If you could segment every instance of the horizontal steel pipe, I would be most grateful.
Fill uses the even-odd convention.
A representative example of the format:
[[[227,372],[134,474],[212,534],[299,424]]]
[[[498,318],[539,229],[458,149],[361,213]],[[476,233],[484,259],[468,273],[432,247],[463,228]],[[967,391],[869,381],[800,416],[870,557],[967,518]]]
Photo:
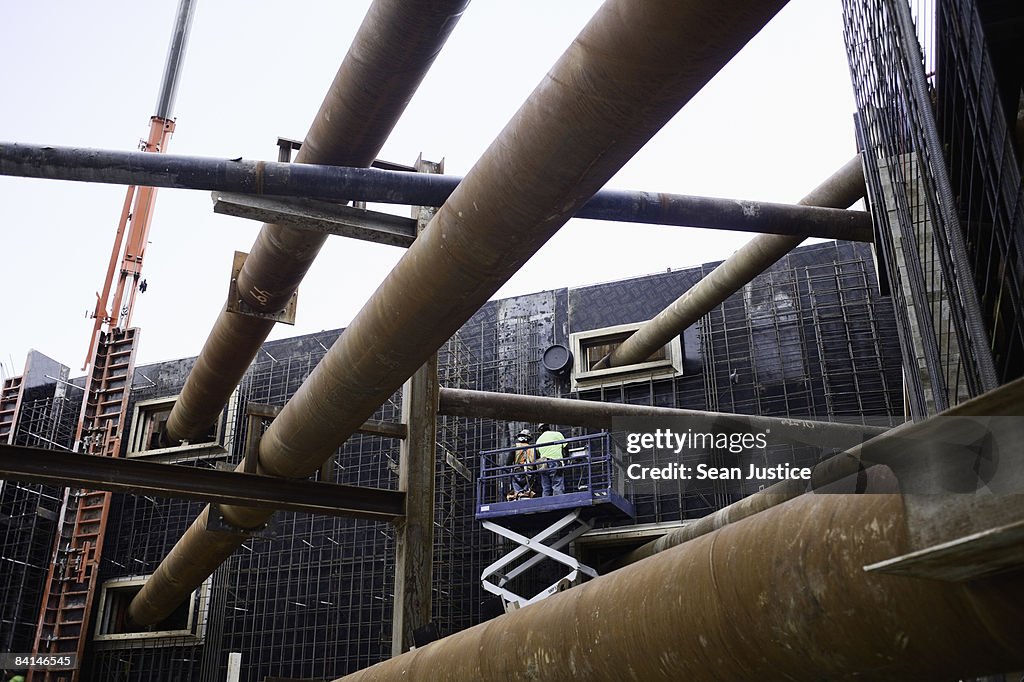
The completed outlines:
[[[303,142],[295,161],[365,167],[373,161],[466,7],[468,0],[376,0],[370,7]],[[196,440],[213,423],[274,325],[267,320],[235,314],[225,310],[220,313],[168,419],[166,429],[172,440]],[[163,619],[197,586],[238,546],[238,542],[207,531],[208,508],[198,518],[129,605],[128,620],[136,625],[150,625]],[[266,224],[260,232],[238,277],[238,288],[246,302],[258,310],[277,311],[290,298],[327,236]],[[269,517],[262,511],[250,514],[248,527],[257,527]]]
[[[625,680],[778,680],[809,681],[845,679],[898,680],[960,679],[1024,668],[1024,647],[1020,647],[1020,613],[1024,611],[1024,582],[1016,575],[957,585],[864,572],[863,566],[908,551],[905,512],[900,495],[808,495],[730,525],[651,558],[343,678],[344,682],[425,680],[458,681],[581,679],[614,682]]]
[[[608,0],[499,135],[265,433],[260,444],[260,464],[270,474],[292,477],[313,471],[529,259],[553,234],[783,7],[784,1],[701,0],[692,2]],[[145,605],[129,615],[139,623],[162,619],[235,549],[231,545],[206,543],[205,519],[199,518],[178,543],[131,606],[143,599]],[[258,522],[261,516],[243,508],[224,508],[231,521]]]
[[[888,431],[881,427],[694,410],[546,397],[541,397],[473,390],[442,388],[440,392],[438,412],[445,415],[475,418],[488,418],[511,421],[544,422],[563,425],[582,426],[597,429],[613,429],[613,420],[620,418],[635,418],[690,419],[705,423],[715,423],[726,429],[730,423],[754,430],[770,430],[773,440],[831,448],[850,447]]]
[[[367,167],[378,153],[465,8],[469,0],[376,0],[370,7],[301,146],[295,162]],[[166,429],[170,441],[197,440],[215,420],[273,326],[264,319],[238,315],[225,310],[218,317],[168,419]],[[284,308],[328,236],[275,224],[264,224],[237,277],[237,289],[243,302],[257,311],[273,313]]]
[[[759,235],[750,241],[674,301],[660,313],[642,326],[608,355],[596,363],[593,369],[626,365],[641,362],[697,321],[800,244],[803,236]],[[866,185],[859,156],[856,156],[799,202],[803,205],[839,208],[846,208],[865,196]]]
[[[605,570],[620,568],[681,544],[735,522],[766,510],[808,492],[806,481],[781,481],[761,491],[725,507],[639,547],[606,566]],[[996,416],[1019,416],[1024,414],[1024,378],[962,403],[943,412],[939,417]],[[820,489],[856,474],[875,462],[862,461],[862,448],[858,446],[821,462],[812,471],[811,489]],[[927,437],[933,430],[942,426],[940,419],[933,419],[920,423],[905,423],[880,436],[871,445],[883,444],[887,438]]]
[[[661,225],[683,226],[784,235],[793,235],[865,242],[873,242],[873,233],[870,213],[860,211],[773,203],[741,199],[729,199],[637,191],[607,189],[599,192],[575,215],[579,218]]]
[[[431,206],[440,206],[461,181],[461,177],[363,168],[165,155],[157,157],[144,153],[0,143],[0,175],[217,191],[259,195]],[[602,189],[583,205],[574,217],[599,220],[694,227],[863,241],[872,241],[871,219],[867,212],[756,201],[637,191]]]

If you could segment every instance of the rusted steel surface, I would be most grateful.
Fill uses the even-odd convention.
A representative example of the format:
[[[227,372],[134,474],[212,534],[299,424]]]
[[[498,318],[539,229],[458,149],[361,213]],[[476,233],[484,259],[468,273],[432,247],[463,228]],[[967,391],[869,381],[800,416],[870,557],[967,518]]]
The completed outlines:
[[[251,363],[255,353],[274,327],[275,322],[269,319],[245,316],[223,310],[217,319],[167,421],[166,436],[168,446],[181,441],[202,441],[202,435],[216,419],[231,393]]]
[[[805,237],[768,234],[762,234],[751,240],[652,319],[642,326],[610,354],[596,363],[593,369],[633,364],[643,361],[659,348],[690,326],[799,245]],[[838,208],[846,208],[865,196],[866,186],[860,159],[857,155],[817,187],[798,203],[805,205]]]
[[[469,0],[378,0],[372,4],[296,156],[295,162],[368,167],[379,151],[467,5]],[[171,440],[196,440],[213,423],[273,326],[265,320],[224,312],[220,314],[165,426]],[[328,235],[271,224],[264,224],[236,281],[243,302],[259,311],[274,312],[285,306],[326,240]]]
[[[866,573],[862,566],[906,551],[903,505],[898,495],[816,495],[801,497],[613,573],[343,678],[347,682],[399,680],[608,680],[817,680],[831,679],[912,680],[957,679],[1024,667],[1019,615],[1024,609],[1024,582],[1016,576],[961,585]]]
[[[731,425],[757,430],[770,429],[774,440],[815,445],[828,448],[841,447],[845,444],[853,445],[886,432],[883,427],[802,420],[661,407],[558,398],[531,396],[474,390],[441,388],[439,402],[439,414],[475,418],[490,418],[507,421],[544,422],[609,430],[613,428],[613,420],[621,418],[637,418],[692,419],[704,424],[715,423],[725,430]]]
[[[260,446],[260,467],[267,473],[292,478],[314,471],[515,272],[745,44],[786,4],[781,0],[758,2],[702,0],[698,2],[610,0],[601,8],[503,130],[326,355],[264,435]],[[129,611],[134,622],[144,624],[160,620],[238,545],[208,546],[199,520],[159,567],[131,607],[142,600],[147,607]],[[262,515],[243,508],[228,507],[223,514],[238,525],[257,525]]]

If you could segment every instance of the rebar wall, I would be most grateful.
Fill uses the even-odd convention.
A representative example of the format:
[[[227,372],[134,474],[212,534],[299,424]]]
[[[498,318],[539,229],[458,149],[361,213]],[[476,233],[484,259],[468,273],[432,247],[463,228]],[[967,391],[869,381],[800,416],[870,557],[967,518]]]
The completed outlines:
[[[30,652],[34,641],[42,588],[52,554],[54,533],[62,499],[61,490],[47,486],[24,484],[13,481],[1,481],[0,486],[0,651]]]
[[[82,671],[82,679],[146,680],[155,678],[168,680],[187,679],[204,680],[223,679],[223,674],[217,672],[221,652],[219,648],[204,646],[204,642],[219,641],[225,618],[226,575],[219,571],[201,590],[205,602],[196,617],[199,623],[198,634],[130,639],[95,639],[90,631]],[[100,566],[100,585],[110,580],[148,576],[201,508],[203,503],[143,496],[115,494],[112,498],[107,537]],[[138,404],[146,401],[171,398],[179,393],[195,358],[189,358],[135,368],[127,414],[132,415]],[[234,450],[240,450],[232,426],[238,421],[233,403],[223,418],[226,453],[204,452],[196,456],[187,452],[172,457],[162,456],[178,464],[211,469],[232,458]],[[134,422],[126,426],[126,436],[140,426]],[[103,593],[93,602],[98,611],[102,607]],[[133,439],[126,437],[123,441],[125,451],[129,450]],[[94,616],[94,624],[103,619]]]
[[[1018,117],[1021,86],[1019,68],[997,78],[994,65],[1009,52],[1011,64],[1019,59],[1019,29],[1024,18],[1024,6],[998,8],[1012,16],[993,16],[988,23],[981,4],[968,0],[935,3],[935,29],[931,43],[924,43],[925,54],[935,62],[936,86],[936,114],[940,136],[949,152],[948,162],[953,192],[958,197],[960,220],[964,227],[971,266],[988,329],[997,376],[1001,384],[1024,375],[1024,190],[1021,183],[1021,147],[1013,144],[1009,124]],[[999,37],[1000,23],[1004,23],[1012,34]]]
[[[906,0],[844,0],[847,48],[858,107],[858,133],[865,148],[870,199],[887,276],[896,305],[912,411],[918,418],[977,395],[986,382],[1004,383],[1024,374],[1024,325],[1021,289],[1024,285],[1024,229],[1019,164],[1006,123],[1007,113],[1001,99],[1011,98],[1015,114],[1020,85],[996,82],[981,21],[974,0],[916,1],[910,9]],[[991,368],[993,378],[986,380],[986,366]]]
[[[390,648],[390,609],[393,587],[393,530],[385,523],[279,512],[273,520],[274,539],[249,539],[226,565],[230,579],[226,604],[223,652],[241,652],[243,668],[256,677],[325,678],[344,669],[382,658]],[[244,378],[239,395],[240,415],[249,402],[282,406],[295,392],[338,335],[336,331],[265,346]],[[333,462],[320,473],[333,482],[395,489],[397,480],[398,441],[358,435],[343,448],[344,469]],[[399,406],[394,399],[375,414],[376,419],[397,421]],[[226,654],[222,653],[220,677],[225,674]]]

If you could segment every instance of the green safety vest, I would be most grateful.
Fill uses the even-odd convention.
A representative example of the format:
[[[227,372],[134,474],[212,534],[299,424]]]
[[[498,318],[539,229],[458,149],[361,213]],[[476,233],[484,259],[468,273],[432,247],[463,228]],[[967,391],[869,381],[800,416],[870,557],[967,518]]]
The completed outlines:
[[[563,456],[562,451],[565,444],[551,445],[543,445],[547,443],[566,440],[560,432],[554,431],[546,431],[538,437],[536,442],[537,450],[541,458],[552,459],[561,459]]]

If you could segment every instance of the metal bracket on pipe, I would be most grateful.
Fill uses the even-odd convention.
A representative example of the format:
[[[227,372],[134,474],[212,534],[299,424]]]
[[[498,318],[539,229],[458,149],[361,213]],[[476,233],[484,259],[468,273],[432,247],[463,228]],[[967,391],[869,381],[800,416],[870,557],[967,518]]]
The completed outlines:
[[[246,407],[247,427],[244,449],[243,471],[247,473],[258,473],[258,457],[259,443],[262,433],[260,429],[260,422],[264,419],[273,419],[279,414],[282,408],[277,406],[253,403],[249,402]]]
[[[375,211],[311,199],[295,198],[279,198],[214,192],[212,196],[214,213],[275,224],[321,233],[351,238],[404,248],[408,248],[416,236],[417,220]]]
[[[278,162],[291,162],[292,158],[292,152],[300,150],[303,142],[296,140],[278,136],[276,143],[278,150]]]
[[[954,582],[964,582],[984,577],[988,575],[1024,567],[1024,520],[974,534],[925,549],[865,566],[864,571],[925,578]]]
[[[230,312],[257,318],[266,319],[285,324],[294,325],[297,305],[297,292],[293,293],[284,309],[274,312],[265,312],[254,309],[242,300],[237,287],[238,276],[248,254],[244,252],[236,251],[234,255],[226,309]]]
[[[955,582],[963,582],[1024,568],[1024,454],[1019,445],[1024,439],[1024,418],[1017,416],[940,416],[920,424],[915,431],[867,442],[861,449],[861,460],[887,465],[895,475],[903,494],[909,545],[906,553],[863,567],[867,571]]]
[[[226,520],[221,510],[221,506],[216,503],[210,503],[207,519],[206,530],[213,532],[228,533],[244,537],[268,539],[274,539],[277,535],[277,525],[272,522],[274,517],[269,521],[256,528],[251,529],[241,528],[232,524]]]

